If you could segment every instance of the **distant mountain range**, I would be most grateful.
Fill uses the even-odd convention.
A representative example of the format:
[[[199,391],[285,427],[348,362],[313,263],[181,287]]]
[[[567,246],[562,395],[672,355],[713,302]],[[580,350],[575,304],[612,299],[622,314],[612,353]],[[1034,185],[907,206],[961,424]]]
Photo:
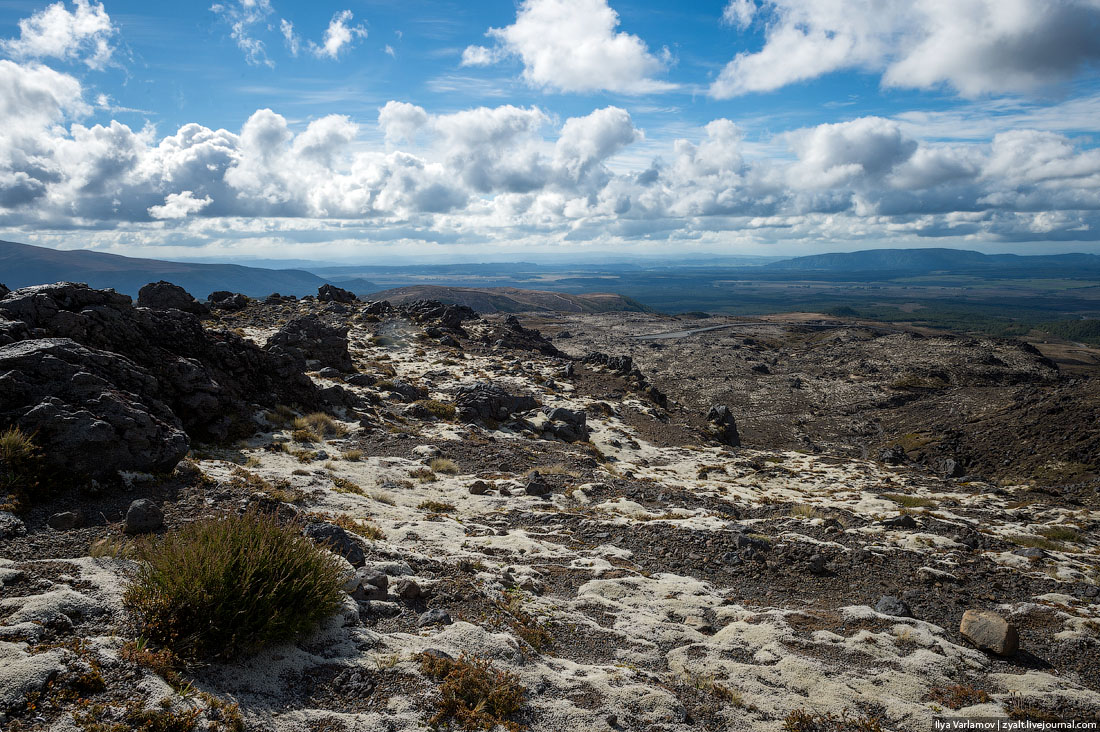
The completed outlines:
[[[138,258],[81,250],[57,250],[0,240],[0,282],[13,289],[31,285],[60,281],[84,282],[95,288],[112,288],[119,292],[135,296],[143,285],[163,279],[179,285],[199,299],[205,299],[212,291],[223,290],[239,292],[252,297],[262,297],[274,292],[299,296],[316,293],[319,286],[328,282],[365,296],[378,288],[374,283],[359,278],[327,279],[305,271],[291,269],[279,270],[228,264],[209,264],[187,263]]]
[[[651,309],[628,297],[610,293],[571,294],[504,287],[498,288],[477,288],[422,285],[396,288],[373,293],[372,299],[389,301],[395,305],[422,299],[436,300],[448,304],[465,305],[480,313],[509,313],[539,311],[586,312],[609,312],[614,311],[653,312]]]
[[[1100,270],[1100,256],[1091,254],[1034,255],[1026,256],[1007,254],[989,255],[974,251],[939,248],[915,249],[879,249],[805,256],[770,263],[763,266],[770,270],[807,270],[840,272],[885,271],[941,272],[1033,268],[1061,268],[1080,267],[1090,270]]]

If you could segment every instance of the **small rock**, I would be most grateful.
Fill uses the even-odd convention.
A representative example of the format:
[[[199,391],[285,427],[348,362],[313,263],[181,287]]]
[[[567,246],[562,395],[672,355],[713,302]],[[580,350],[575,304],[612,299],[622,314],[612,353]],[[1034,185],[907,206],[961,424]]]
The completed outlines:
[[[325,378],[331,379],[340,377],[341,373],[338,369],[331,367],[324,367],[318,371],[318,376]]]
[[[1018,633],[1015,627],[1000,615],[991,611],[975,610],[965,611],[960,626],[960,634],[980,649],[992,652],[998,655],[1007,656],[1014,654],[1018,648]]]
[[[352,598],[358,602],[369,604],[372,602],[384,601],[388,596],[386,590],[370,585],[366,585],[360,584],[353,592],[349,593]]]
[[[418,627],[424,627],[432,625],[448,625],[452,623],[451,615],[444,610],[437,608],[433,608],[421,614],[418,619],[417,623]]]
[[[139,499],[132,502],[127,511],[124,523],[124,533],[129,534],[139,534],[151,532],[163,527],[163,512],[154,502],[148,499]]]
[[[409,600],[421,597],[423,593],[418,583],[411,579],[403,578],[395,582],[393,588],[393,594],[403,599]]]
[[[361,611],[366,614],[382,617],[395,617],[401,614],[401,608],[397,603],[376,600],[361,603]]]
[[[894,596],[885,595],[880,598],[874,609],[880,613],[887,615],[899,617],[912,617],[911,611],[908,605],[903,601]]]
[[[902,514],[893,518],[884,520],[880,523],[885,527],[889,529],[916,529],[918,525],[916,521],[909,514]]]
[[[0,539],[5,539],[26,534],[26,527],[22,520],[10,512],[4,511],[0,511]]]
[[[303,530],[303,534],[319,544],[326,545],[330,550],[346,559],[354,566],[362,566],[365,561],[365,554],[357,542],[343,529],[332,524],[320,522],[307,525]]]
[[[426,656],[438,659],[452,661],[454,660],[454,657],[444,651],[437,649],[427,649],[420,654]]]
[[[477,480],[472,483],[468,489],[470,495],[484,495],[490,490],[489,486],[485,481]]]
[[[51,515],[47,521],[48,527],[61,531],[65,531],[77,528],[83,524],[81,513],[75,511],[59,512]]]
[[[418,457],[425,459],[429,459],[441,456],[442,452],[438,447],[434,445],[425,444],[414,447],[411,452]]]

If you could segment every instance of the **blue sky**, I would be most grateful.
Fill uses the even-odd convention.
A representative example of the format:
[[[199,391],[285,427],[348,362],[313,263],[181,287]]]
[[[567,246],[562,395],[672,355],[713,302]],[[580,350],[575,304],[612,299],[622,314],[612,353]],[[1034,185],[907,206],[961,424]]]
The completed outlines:
[[[534,250],[786,254],[892,246],[953,246],[993,251],[1100,251],[1100,156],[1095,139],[1100,123],[1100,3],[1095,0],[923,0],[737,0],[692,4],[616,0],[525,0],[521,2],[292,2],[288,0],[223,0],[213,3],[65,2],[0,3],[0,142],[0,236],[12,240],[151,256],[328,258],[355,261],[407,254],[499,258]]]

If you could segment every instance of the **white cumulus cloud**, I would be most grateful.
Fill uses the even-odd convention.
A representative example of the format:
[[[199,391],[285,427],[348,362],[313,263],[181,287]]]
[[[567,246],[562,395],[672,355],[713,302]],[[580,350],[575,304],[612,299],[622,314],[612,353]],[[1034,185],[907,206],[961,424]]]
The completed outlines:
[[[503,28],[490,28],[487,34],[498,42],[497,49],[471,45],[463,52],[462,63],[469,66],[488,65],[510,55],[519,57],[524,66],[523,79],[532,86],[555,91],[584,93],[602,91],[636,94],[664,91],[675,87],[671,83],[654,78],[666,69],[666,59],[652,53],[642,38],[619,30],[619,16],[604,0],[524,0],[519,6],[514,24]]]
[[[18,59],[34,59],[55,58],[65,61],[80,61],[93,69],[102,69],[109,63],[114,50],[111,42],[116,30],[102,3],[91,3],[87,0],[75,0],[74,10],[70,11],[63,1],[54,3],[19,22],[20,38],[3,40],[0,45],[7,54]]]
[[[156,219],[181,219],[196,213],[212,203],[212,199],[208,196],[201,199],[196,199],[192,191],[186,190],[179,193],[167,194],[163,205],[152,206],[147,209],[150,216]]]
[[[839,70],[858,69],[880,73],[885,86],[927,89],[945,86],[969,97],[990,93],[1030,91],[1070,79],[1100,61],[1100,4],[1093,0],[932,0],[755,0],[731,0],[725,10],[724,19],[742,28],[762,15],[767,17],[764,45],[760,50],[737,53],[711,85],[709,93],[718,98],[772,90]]]

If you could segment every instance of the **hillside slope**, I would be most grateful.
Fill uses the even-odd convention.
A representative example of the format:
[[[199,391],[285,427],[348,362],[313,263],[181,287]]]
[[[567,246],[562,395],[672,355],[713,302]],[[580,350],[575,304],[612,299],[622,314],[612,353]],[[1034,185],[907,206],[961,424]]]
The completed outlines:
[[[88,251],[65,251],[0,240],[0,281],[12,289],[31,285],[62,280],[84,282],[95,288],[111,288],[134,297],[144,284],[164,279],[182,287],[201,299],[216,290],[229,290],[258,298],[276,292],[300,296],[316,293],[318,287],[330,281],[362,295],[376,288],[375,284],[362,280],[349,281],[327,280],[302,270],[276,270],[225,264],[184,263],[131,257]]]

